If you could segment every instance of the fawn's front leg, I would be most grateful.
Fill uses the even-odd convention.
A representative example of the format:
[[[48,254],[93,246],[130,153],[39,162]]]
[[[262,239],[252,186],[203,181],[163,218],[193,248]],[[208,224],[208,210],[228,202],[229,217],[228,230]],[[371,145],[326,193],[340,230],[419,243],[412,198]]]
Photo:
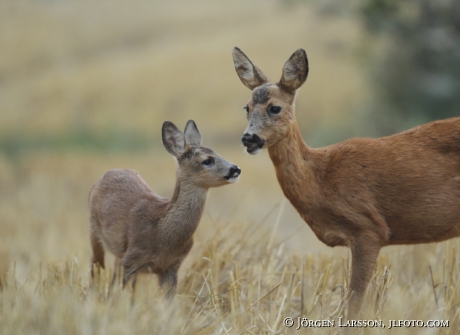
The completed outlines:
[[[120,262],[123,269],[123,276],[122,283],[123,289],[129,280],[133,277],[133,289],[134,289],[137,277],[137,272],[143,268],[148,263],[143,259],[144,255],[141,251],[135,250],[128,250],[123,257]]]
[[[166,297],[170,300],[174,298],[176,294],[177,288],[177,274],[180,264],[180,262],[176,262],[175,264],[159,275],[159,283],[162,288],[166,290]]]
[[[190,251],[194,243],[193,238],[190,238],[184,245],[181,256],[173,262],[173,263],[167,270],[162,273],[158,274],[160,286],[164,289],[167,290],[166,297],[171,300],[176,295],[178,276],[177,277],[178,270],[182,262],[185,257]]]

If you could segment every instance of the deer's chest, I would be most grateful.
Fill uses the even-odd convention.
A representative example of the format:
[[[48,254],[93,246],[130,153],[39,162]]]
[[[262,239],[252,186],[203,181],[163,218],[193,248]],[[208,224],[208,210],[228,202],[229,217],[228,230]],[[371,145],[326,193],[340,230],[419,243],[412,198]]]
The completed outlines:
[[[314,178],[305,173],[300,173],[289,164],[284,167],[277,170],[277,177],[284,194],[296,209],[303,219],[311,228],[319,240],[331,247],[338,246],[345,246],[349,245],[345,227],[341,224],[342,218],[336,217],[333,212],[326,208],[328,201],[325,200],[322,191],[315,182]]]
[[[340,224],[331,217],[329,217],[326,215],[316,215],[312,210],[309,214],[304,214],[300,213],[305,222],[306,222],[315,234],[319,240],[328,246],[332,247],[339,246],[349,246],[349,239],[346,232]]]

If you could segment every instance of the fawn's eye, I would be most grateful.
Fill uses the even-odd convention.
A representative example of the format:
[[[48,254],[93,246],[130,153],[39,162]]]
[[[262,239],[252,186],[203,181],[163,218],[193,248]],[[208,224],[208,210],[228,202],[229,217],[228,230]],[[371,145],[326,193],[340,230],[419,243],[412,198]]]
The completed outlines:
[[[206,160],[202,162],[202,166],[203,165],[208,167],[214,164],[214,159],[210,158],[206,159]]]
[[[247,104],[243,109],[247,112],[245,113],[249,113],[249,108]]]
[[[281,107],[279,106],[269,106],[268,108],[268,112],[272,114],[279,114],[281,110]]]

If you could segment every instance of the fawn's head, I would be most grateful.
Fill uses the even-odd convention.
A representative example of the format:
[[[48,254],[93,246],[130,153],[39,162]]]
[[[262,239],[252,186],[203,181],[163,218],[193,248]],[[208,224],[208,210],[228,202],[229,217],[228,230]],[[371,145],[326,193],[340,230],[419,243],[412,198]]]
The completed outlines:
[[[187,180],[198,186],[205,188],[221,186],[225,184],[235,182],[238,178],[241,172],[239,167],[221,157],[212,150],[201,146],[201,135],[194,121],[189,119],[183,134],[172,122],[164,121],[162,129],[162,138],[164,147],[170,154],[176,158],[179,166],[179,171],[178,176],[180,179]]]
[[[285,137],[290,128],[290,124],[295,121],[294,108],[294,103],[297,91],[305,81],[308,74],[308,62],[306,54],[304,50],[300,49],[293,53],[289,60],[285,63],[280,81],[272,84],[259,68],[255,66],[243,52],[239,48],[235,47],[232,52],[235,68],[238,75],[243,84],[253,91],[252,96],[244,108],[246,110],[249,123],[243,135],[242,140],[247,152],[254,155],[260,152],[261,148],[272,146]]]

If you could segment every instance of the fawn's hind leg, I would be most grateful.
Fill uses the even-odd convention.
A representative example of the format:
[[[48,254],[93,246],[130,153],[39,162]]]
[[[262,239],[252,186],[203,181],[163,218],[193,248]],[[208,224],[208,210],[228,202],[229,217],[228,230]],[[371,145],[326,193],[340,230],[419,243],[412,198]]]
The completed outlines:
[[[105,268],[104,257],[104,249],[98,234],[97,229],[95,226],[98,223],[96,223],[94,218],[90,218],[90,239],[93,253],[92,257],[91,266],[91,275],[93,279],[94,277],[94,271],[95,267],[98,267]]]

